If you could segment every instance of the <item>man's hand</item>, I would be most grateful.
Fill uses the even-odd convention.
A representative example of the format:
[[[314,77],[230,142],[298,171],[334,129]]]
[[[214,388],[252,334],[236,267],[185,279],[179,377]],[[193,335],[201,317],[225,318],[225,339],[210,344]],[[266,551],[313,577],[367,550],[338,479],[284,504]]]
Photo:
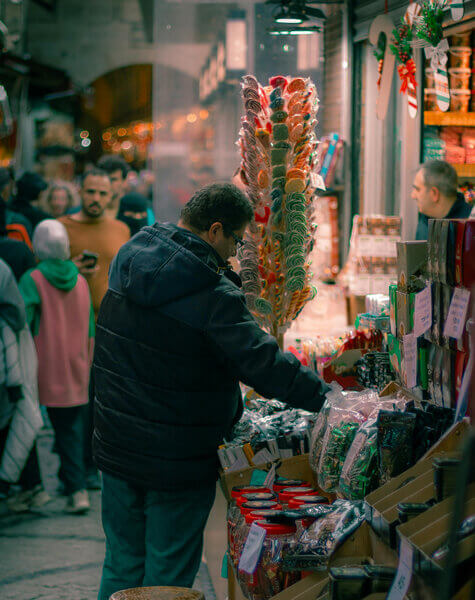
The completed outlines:
[[[91,258],[83,257],[85,255],[81,254],[71,259],[74,264],[78,267],[80,274],[87,278],[89,278],[101,268],[96,264],[94,262]]]

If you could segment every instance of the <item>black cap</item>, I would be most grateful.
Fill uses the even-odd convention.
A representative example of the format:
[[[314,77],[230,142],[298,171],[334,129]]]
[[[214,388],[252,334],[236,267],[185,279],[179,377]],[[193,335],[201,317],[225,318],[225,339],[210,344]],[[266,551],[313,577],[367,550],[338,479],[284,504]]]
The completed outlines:
[[[33,172],[26,172],[17,180],[17,196],[23,200],[32,201],[37,199],[42,191],[44,191],[47,187],[46,181],[39,175]]]

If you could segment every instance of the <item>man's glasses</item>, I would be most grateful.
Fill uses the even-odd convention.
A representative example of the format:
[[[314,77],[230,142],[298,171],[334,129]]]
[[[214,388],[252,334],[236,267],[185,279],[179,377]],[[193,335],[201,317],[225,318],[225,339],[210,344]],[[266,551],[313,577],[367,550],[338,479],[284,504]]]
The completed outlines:
[[[240,238],[237,236],[232,232],[231,231],[231,235],[235,243],[237,249],[243,246],[245,242],[244,241],[242,238]]]

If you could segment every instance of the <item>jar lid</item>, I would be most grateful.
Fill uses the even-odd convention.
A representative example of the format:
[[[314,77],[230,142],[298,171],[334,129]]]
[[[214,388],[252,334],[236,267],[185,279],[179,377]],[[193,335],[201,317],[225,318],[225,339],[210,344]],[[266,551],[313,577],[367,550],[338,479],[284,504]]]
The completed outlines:
[[[309,486],[309,482],[297,479],[279,479],[274,482],[273,487],[275,491],[279,491],[287,487],[305,487]]]
[[[449,51],[452,53],[465,52],[470,52],[470,54],[472,53],[472,49],[470,47],[466,46],[453,46],[449,48]]]
[[[303,495],[299,496],[295,496],[292,500],[297,501],[304,503],[303,504],[317,503],[315,504],[322,503],[328,504],[329,502],[328,498],[323,496],[313,495]]]
[[[245,515],[245,520],[248,525],[255,521],[265,519],[270,516],[274,516],[280,513],[280,510],[272,509],[267,509],[263,510],[259,510],[250,512]]]
[[[280,535],[291,534],[295,533],[296,529],[295,525],[288,525],[273,523],[269,523],[265,521],[256,521],[257,524],[264,529],[265,529],[268,535]]]
[[[267,487],[263,486],[242,485],[244,486],[233,486],[231,493],[232,498],[236,498],[240,496],[245,493],[263,493],[272,491]]]
[[[247,493],[240,496],[236,499],[236,503],[239,507],[247,502],[253,501],[257,501],[276,500],[277,498],[276,494],[269,492],[260,492],[258,493]]]
[[[274,509],[278,510],[282,508],[280,504],[275,501],[251,501],[241,505],[240,509],[242,514],[244,515],[250,512],[261,509]]]
[[[471,95],[471,91],[470,90],[458,89],[450,89],[450,94],[454,96],[457,95]]]
[[[288,502],[292,498],[296,496],[309,495],[315,495],[315,490],[310,487],[289,487],[285,488],[278,493],[280,502]]]
[[[433,459],[432,463],[434,468],[444,468],[448,467],[453,468],[459,466],[461,462],[460,458],[446,457],[437,457]]]

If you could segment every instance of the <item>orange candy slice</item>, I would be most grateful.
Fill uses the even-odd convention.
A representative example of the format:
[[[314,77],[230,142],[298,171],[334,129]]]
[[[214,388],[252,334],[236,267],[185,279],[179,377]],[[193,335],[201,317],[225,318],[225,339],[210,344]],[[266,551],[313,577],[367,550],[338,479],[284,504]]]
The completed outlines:
[[[306,178],[306,173],[301,169],[297,168],[293,168],[287,171],[287,178],[288,180],[295,179],[300,179],[305,180]]]
[[[299,91],[304,91],[306,86],[305,87],[305,83],[304,79],[300,78],[295,78],[288,84],[287,89],[288,93],[291,93]]]
[[[267,188],[269,184],[269,179],[268,174],[265,170],[261,170],[258,174],[258,179],[257,177],[259,187],[262,189]]]
[[[295,127],[292,128],[289,134],[289,138],[292,142],[296,142],[301,138],[303,130],[303,125],[302,123],[298,123]]]

